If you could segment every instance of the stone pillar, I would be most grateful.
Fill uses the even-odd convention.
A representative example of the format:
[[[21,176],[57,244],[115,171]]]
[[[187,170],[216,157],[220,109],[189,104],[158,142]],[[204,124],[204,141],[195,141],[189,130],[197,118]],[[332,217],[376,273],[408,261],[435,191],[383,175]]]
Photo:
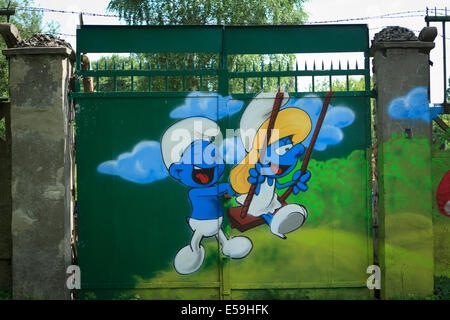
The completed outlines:
[[[377,93],[376,104],[376,124],[378,148],[378,172],[379,200],[378,205],[379,249],[378,256],[382,272],[381,285],[381,298],[388,299],[415,297],[424,298],[432,295],[434,286],[432,204],[431,173],[431,120],[428,106],[429,88],[429,52],[434,46],[433,41],[419,41],[411,31],[397,27],[388,27],[376,35],[370,52],[374,58],[373,65],[375,89]]]
[[[70,189],[71,169],[69,137],[69,82],[73,74],[73,51],[65,47],[25,47],[7,49],[2,52],[10,60],[10,85],[12,153],[12,261],[13,299],[69,299],[69,291],[66,287],[66,267],[71,264],[70,236],[71,232],[71,194]]]
[[[4,139],[0,136],[0,291],[5,290],[9,291],[11,288],[11,254],[12,256],[11,247],[11,145],[10,122],[10,102],[0,101],[0,120],[5,119],[5,134]]]

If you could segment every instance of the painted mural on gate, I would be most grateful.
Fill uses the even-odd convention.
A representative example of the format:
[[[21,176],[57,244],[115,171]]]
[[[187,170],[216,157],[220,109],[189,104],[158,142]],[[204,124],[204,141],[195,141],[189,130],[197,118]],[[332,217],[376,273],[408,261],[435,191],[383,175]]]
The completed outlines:
[[[106,161],[98,165],[97,169],[100,174],[117,176],[127,181],[138,184],[154,184],[169,178],[184,186],[191,206],[191,212],[185,212],[187,225],[191,231],[191,238],[186,240],[187,244],[174,253],[173,266],[179,275],[193,274],[201,268],[209,253],[202,243],[208,238],[215,238],[223,255],[235,259],[251,259],[252,250],[261,243],[242,233],[256,227],[264,231],[266,239],[288,239],[287,235],[293,232],[299,232],[308,219],[309,209],[299,200],[286,200],[280,192],[288,190],[293,196],[308,192],[308,184],[321,174],[316,170],[306,170],[311,152],[326,152],[328,146],[338,145],[345,139],[343,129],[351,125],[355,119],[354,111],[346,106],[334,106],[328,101],[325,106],[323,99],[313,95],[302,98],[290,98],[288,93],[261,93],[255,96],[243,110],[244,102],[215,94],[193,93],[189,95],[183,104],[176,107],[170,112],[170,117],[178,120],[166,129],[160,140],[144,140],[132,147],[130,152],[121,153],[116,159]],[[240,111],[239,128],[234,128],[233,134],[223,136],[218,123],[220,119],[232,116]],[[229,237],[230,226],[224,226],[224,211],[227,219],[231,221],[231,229],[240,232]],[[227,164],[232,168],[228,175],[224,175]],[[245,206],[245,219],[238,218]],[[224,199],[228,204],[222,207]]]

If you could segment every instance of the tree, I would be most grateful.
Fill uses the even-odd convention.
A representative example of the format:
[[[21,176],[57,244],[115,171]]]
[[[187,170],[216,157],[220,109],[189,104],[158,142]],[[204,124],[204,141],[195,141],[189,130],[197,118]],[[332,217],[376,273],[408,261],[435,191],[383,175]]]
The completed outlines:
[[[194,24],[198,25],[211,24],[237,24],[241,25],[264,24],[302,24],[308,17],[302,7],[305,0],[263,0],[259,1],[251,0],[111,0],[108,6],[109,10],[117,13],[129,24],[173,25],[180,24]],[[218,54],[205,54],[193,53],[187,54],[159,53],[157,54],[139,54],[135,55],[136,60],[148,64],[154,69],[161,67],[178,68],[198,68],[202,66],[218,66]],[[250,55],[228,56],[228,61],[229,70],[237,68],[242,72],[246,67],[249,72],[255,67],[255,71],[259,71],[264,67],[266,71],[271,63],[276,67],[279,63],[284,67],[288,64],[292,67],[296,57],[290,53],[286,55]],[[203,90],[208,89],[212,91],[217,89],[217,79],[209,78],[203,79],[201,87],[198,78],[193,77],[185,77],[184,82],[180,79],[170,79],[168,85],[170,91],[181,91],[184,85],[187,91]],[[257,92],[260,88],[260,79],[247,79],[246,88],[251,92]],[[166,86],[165,79],[152,79],[152,89],[157,90],[163,90]],[[230,81],[230,92],[239,92],[243,85],[242,80]],[[265,84],[266,90],[274,90],[278,85],[277,79],[266,79]],[[289,80],[284,79],[279,83],[283,86],[289,84]]]
[[[18,29],[20,34],[23,39],[37,33],[43,32],[45,30],[51,33],[57,32],[59,25],[54,22],[47,24],[44,26],[42,22],[43,17],[43,13],[38,11],[17,10],[15,14],[10,17],[10,23],[14,24]],[[4,55],[0,54],[0,97],[6,97],[9,95],[8,90],[8,64]],[[33,6],[33,0],[18,0],[12,1],[4,0],[0,0],[0,8],[7,8],[10,1],[10,8],[21,7],[26,7]],[[5,124],[4,119],[0,119],[0,138],[5,139]],[[4,41],[0,41],[0,51],[6,48],[6,45]],[[8,21],[6,16],[0,16],[0,22],[4,23]]]
[[[43,17],[43,13],[38,11],[16,10],[16,13],[10,17],[10,23],[14,24],[18,29],[22,39],[29,37],[37,33],[45,32],[54,33],[58,31],[59,25],[55,22],[43,25],[42,21]],[[8,65],[5,57],[0,54],[0,96],[4,97],[8,96]],[[21,7],[29,7],[34,5],[33,0],[15,0],[10,3],[10,8]],[[6,0],[0,0],[0,8],[6,8],[10,1]],[[6,48],[4,41],[0,41],[0,51]],[[7,16],[0,16],[0,22],[7,22]]]
[[[130,24],[156,24],[160,25],[169,24],[282,24],[288,23],[299,24],[306,20],[307,16],[302,7],[305,0],[280,0],[278,1],[270,0],[163,0],[111,0],[108,6],[109,10],[117,13]]]
[[[437,146],[439,149],[444,150],[448,150],[450,147],[450,129],[445,130],[438,125],[435,121],[433,121],[432,130],[432,136],[433,144]],[[450,126],[450,114],[443,114],[438,117],[448,126]],[[446,93],[447,97],[447,102],[449,102],[450,100],[450,77],[448,80],[448,84],[449,88],[448,88]]]

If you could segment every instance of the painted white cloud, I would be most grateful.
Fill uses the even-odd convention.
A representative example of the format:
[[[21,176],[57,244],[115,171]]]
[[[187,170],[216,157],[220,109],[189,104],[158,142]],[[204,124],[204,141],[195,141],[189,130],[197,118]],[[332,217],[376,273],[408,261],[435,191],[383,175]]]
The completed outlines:
[[[155,181],[163,179],[167,177],[168,173],[164,165],[161,154],[160,143],[156,141],[142,141],[135,146],[131,152],[123,153],[115,160],[111,160],[101,163],[97,168],[98,172],[103,174],[116,175],[124,179],[135,183],[144,184],[151,183]]]
[[[427,87],[423,86],[419,86],[410,90],[405,96],[398,97],[393,99],[389,102],[388,108],[388,112],[391,117],[397,119],[413,119],[420,120],[428,122],[437,116],[437,114],[441,112],[443,108],[430,108],[428,100],[428,91]]]
[[[347,127],[353,123],[355,119],[355,114],[350,108],[343,106],[337,106],[335,107],[330,104],[315,145],[314,146],[314,150],[320,151],[324,151],[328,145],[338,145],[344,138],[344,134],[341,128]],[[312,128],[310,133],[303,143],[307,147],[311,141],[314,130],[323,105],[323,100],[315,95],[311,95],[300,99],[291,99],[282,109],[290,107],[294,107],[299,108],[307,112],[311,119],[312,123]]]
[[[233,100],[231,96],[223,97],[220,94],[207,92],[192,92],[188,94],[183,105],[176,107],[170,114],[170,118],[182,118],[195,117],[199,116],[208,118],[212,120],[217,120],[234,114],[240,111],[244,103],[238,100]]]

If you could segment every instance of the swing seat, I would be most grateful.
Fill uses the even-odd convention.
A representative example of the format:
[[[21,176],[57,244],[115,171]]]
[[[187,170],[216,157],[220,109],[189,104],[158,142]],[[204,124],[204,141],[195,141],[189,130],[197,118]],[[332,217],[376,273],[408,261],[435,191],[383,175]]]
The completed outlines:
[[[230,221],[230,225],[232,229],[236,229],[240,231],[240,232],[244,232],[260,225],[265,224],[265,220],[261,217],[255,217],[247,213],[244,218],[241,217],[241,213],[243,206],[238,206],[236,207],[229,208],[227,214]],[[274,212],[274,216],[277,211],[281,208],[287,203],[279,198],[279,200],[282,206]]]

